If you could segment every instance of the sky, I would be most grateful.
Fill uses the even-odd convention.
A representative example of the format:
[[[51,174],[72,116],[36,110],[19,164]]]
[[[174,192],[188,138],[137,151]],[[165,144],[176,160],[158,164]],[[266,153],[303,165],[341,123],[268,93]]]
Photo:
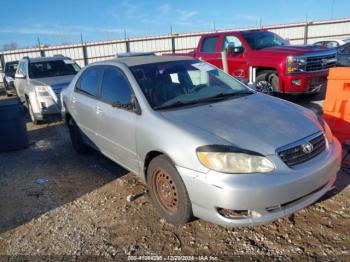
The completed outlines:
[[[83,41],[91,41],[124,38],[125,32],[127,37],[139,37],[153,35],[169,34],[171,30],[176,33],[204,31],[227,28],[238,28],[256,26],[260,24],[267,25],[297,22],[305,21],[306,17],[310,20],[321,20],[335,18],[350,18],[350,0],[226,0],[208,1],[200,0],[183,0],[169,1],[150,0],[146,1],[138,0],[8,0],[0,0],[0,49],[6,44],[15,43],[20,47],[31,47],[37,44],[39,38],[41,43],[50,45],[68,43],[77,43],[81,41],[81,34]]]

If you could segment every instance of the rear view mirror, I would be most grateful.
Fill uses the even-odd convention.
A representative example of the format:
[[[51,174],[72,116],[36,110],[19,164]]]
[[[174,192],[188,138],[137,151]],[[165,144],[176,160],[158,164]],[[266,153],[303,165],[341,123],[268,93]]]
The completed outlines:
[[[25,79],[26,77],[26,75],[22,73],[16,73],[15,76],[15,78],[20,79]]]

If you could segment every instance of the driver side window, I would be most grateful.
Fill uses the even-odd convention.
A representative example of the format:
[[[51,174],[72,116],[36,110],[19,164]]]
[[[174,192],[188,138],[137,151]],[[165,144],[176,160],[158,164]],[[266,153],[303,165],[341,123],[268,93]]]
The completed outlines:
[[[131,87],[128,80],[122,71],[117,68],[108,67],[104,71],[103,79],[102,83],[102,87],[101,100],[107,103],[111,104],[116,103],[124,105],[128,105],[131,104],[132,96],[132,92]]]

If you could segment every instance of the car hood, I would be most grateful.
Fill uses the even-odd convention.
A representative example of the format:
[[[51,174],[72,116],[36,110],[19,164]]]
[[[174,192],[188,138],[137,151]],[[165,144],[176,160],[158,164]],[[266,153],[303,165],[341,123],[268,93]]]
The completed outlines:
[[[65,76],[61,76],[44,78],[33,79],[32,82],[33,85],[46,85],[51,86],[52,89],[55,90],[59,91],[68,86],[74,77],[76,75],[69,75]]]
[[[315,133],[320,131],[320,126],[313,112],[283,100],[259,94],[256,94],[247,96],[205,105],[168,111],[162,111],[161,114],[168,120],[187,129],[190,132],[194,132],[196,128],[203,130],[212,135],[220,138],[235,146],[267,155],[275,154],[277,148],[287,145]]]
[[[258,51],[262,54],[267,53],[271,54],[272,52],[276,55],[280,54],[281,55],[286,56],[299,55],[303,55],[307,53],[319,51],[327,50],[326,48],[318,46],[302,45],[292,45],[288,46],[280,46],[265,48]]]

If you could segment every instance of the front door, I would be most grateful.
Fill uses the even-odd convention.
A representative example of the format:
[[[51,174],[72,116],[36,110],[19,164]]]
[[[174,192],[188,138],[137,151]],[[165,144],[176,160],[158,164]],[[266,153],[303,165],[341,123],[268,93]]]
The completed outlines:
[[[138,160],[136,152],[136,121],[138,116],[132,108],[132,88],[126,76],[120,68],[112,66],[104,68],[104,72],[101,87],[101,97],[97,104],[98,142],[101,151],[106,155],[128,169],[136,173],[138,172]]]
[[[24,78],[20,78],[15,76],[15,80],[14,84],[15,86],[16,92],[21,101],[25,101],[25,95],[24,90],[27,84],[28,78],[29,80],[28,71],[28,63],[24,60],[22,60],[19,64],[16,74],[17,73],[23,74]]]

